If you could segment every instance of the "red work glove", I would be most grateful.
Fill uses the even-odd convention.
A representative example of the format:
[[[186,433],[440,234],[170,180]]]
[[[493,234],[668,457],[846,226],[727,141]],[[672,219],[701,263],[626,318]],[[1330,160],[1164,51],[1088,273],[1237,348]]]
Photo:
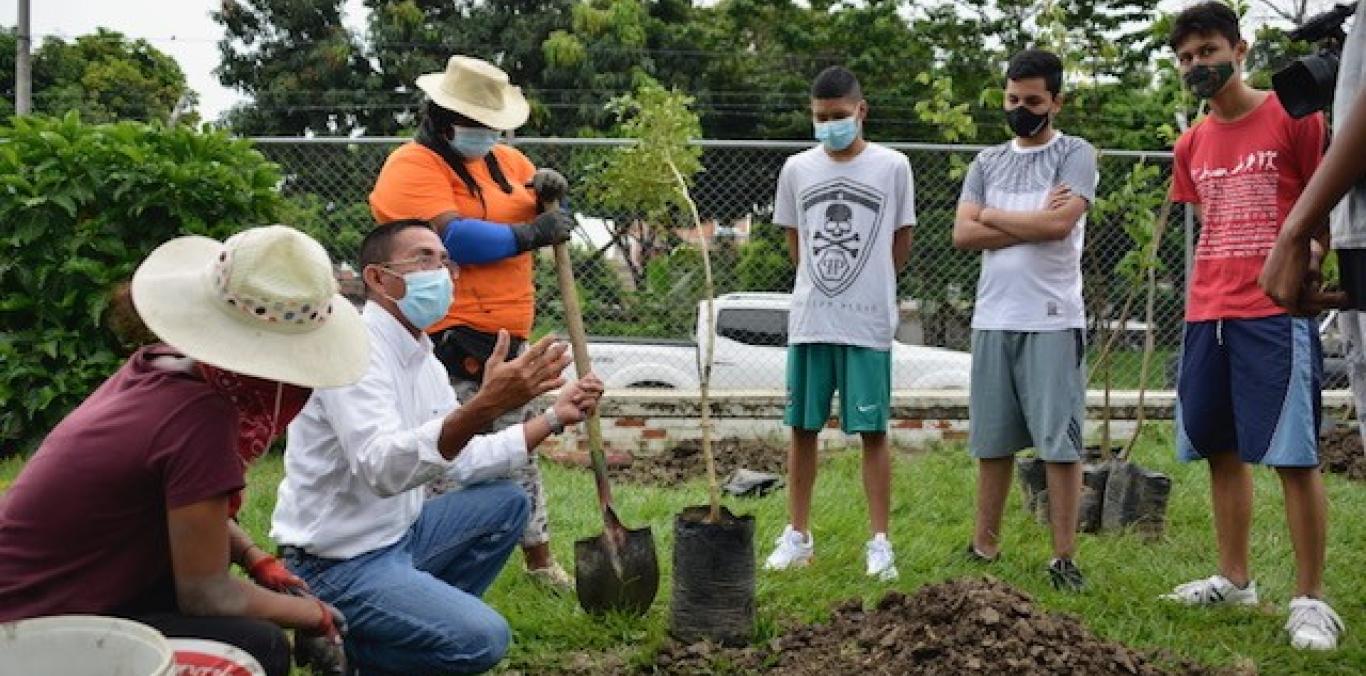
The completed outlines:
[[[344,676],[349,674],[344,647],[344,638],[347,630],[345,618],[337,609],[315,598],[320,608],[321,616],[319,626],[312,630],[296,632],[294,650],[295,665],[310,669],[313,673],[325,676]]]
[[[266,556],[250,566],[248,572],[251,578],[259,585],[277,592],[284,593],[295,591],[309,592],[307,583],[291,572],[276,557]]]
[[[319,605],[321,612],[321,619],[320,624],[313,632],[326,637],[340,647],[347,631],[347,625],[344,615],[336,608],[315,597],[314,599]]]

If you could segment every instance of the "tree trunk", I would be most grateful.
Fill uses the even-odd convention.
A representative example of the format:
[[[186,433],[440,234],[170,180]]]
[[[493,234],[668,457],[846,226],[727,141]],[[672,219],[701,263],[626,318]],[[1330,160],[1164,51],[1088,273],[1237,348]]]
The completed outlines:
[[[685,180],[672,160],[667,160],[670,169],[674,175],[681,194],[688,204],[702,255],[704,274],[704,290],[707,321],[705,337],[699,336],[704,342],[704,355],[700,370],[700,396],[702,447],[707,473],[710,502],[710,510],[707,523],[718,523],[721,518],[719,485],[712,446],[710,412],[709,389],[711,372],[714,355],[715,333],[714,286],[707,236],[703,231],[697,207],[690,194]]]

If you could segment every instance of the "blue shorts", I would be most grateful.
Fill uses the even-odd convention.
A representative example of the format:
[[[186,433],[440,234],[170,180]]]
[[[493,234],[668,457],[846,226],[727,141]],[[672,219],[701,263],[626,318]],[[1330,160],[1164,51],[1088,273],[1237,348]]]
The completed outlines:
[[[1186,323],[1177,388],[1176,421],[1178,456],[1183,462],[1203,458],[1215,453],[1236,450],[1244,462],[1275,467],[1313,467],[1318,465],[1318,432],[1321,414],[1322,355],[1314,320],[1280,315],[1265,318],[1190,322]]]

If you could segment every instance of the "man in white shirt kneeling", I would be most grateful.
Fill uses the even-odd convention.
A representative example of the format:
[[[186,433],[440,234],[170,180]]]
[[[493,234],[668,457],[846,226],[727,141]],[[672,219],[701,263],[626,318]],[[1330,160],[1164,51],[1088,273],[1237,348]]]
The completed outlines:
[[[368,298],[363,314],[372,344],[369,369],[359,384],[316,392],[289,427],[283,479],[270,534],[282,548],[286,564],[322,598],[345,614],[350,628],[346,647],[350,661],[365,673],[467,673],[488,670],[501,659],[511,638],[507,622],[480,599],[518,542],[530,511],[526,495],[514,482],[494,480],[527,463],[530,452],[546,438],[584,419],[601,397],[602,384],[594,375],[566,385],[560,374],[570,361],[565,346],[546,337],[508,361],[508,334],[502,331],[478,395],[461,407],[423,329],[443,317],[453,298],[453,279],[458,273],[439,238],[424,222],[404,221],[377,226],[361,243],[360,262]],[[491,435],[476,434],[501,414],[560,387],[555,403],[539,416]],[[465,487],[424,502],[423,485],[442,476]]]

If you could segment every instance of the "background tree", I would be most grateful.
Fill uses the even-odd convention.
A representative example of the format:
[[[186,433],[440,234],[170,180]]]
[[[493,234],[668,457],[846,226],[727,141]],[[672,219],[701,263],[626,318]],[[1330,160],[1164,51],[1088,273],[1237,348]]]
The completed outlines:
[[[939,0],[923,4],[892,0],[863,1],[723,0],[710,5],[683,0],[509,0],[503,1],[365,0],[370,19],[361,34],[352,34],[341,21],[342,0],[302,3],[279,0],[228,0],[214,16],[225,27],[221,81],[254,97],[229,116],[234,130],[247,134],[396,134],[410,129],[421,96],[412,85],[418,74],[440,70],[451,53],[474,54],[498,64],[525,90],[534,110],[521,135],[598,136],[613,123],[604,105],[649,79],[693,94],[705,138],[810,139],[811,131],[806,105],[809,80],[824,67],[840,62],[862,78],[871,108],[867,129],[872,138],[938,142],[954,140],[955,131],[915,114],[916,104],[935,99],[962,105],[985,143],[1006,139],[999,98],[1001,73],[1008,55],[1028,45],[1057,46],[1069,60],[1073,101],[1059,124],[1109,147],[1160,148],[1171,140],[1159,130],[1168,120],[1157,108],[1170,103],[1169,88],[1157,62],[1165,37],[1151,30],[1158,0]],[[703,217],[734,218],[732,195],[752,193],[747,186],[715,186],[703,175],[695,188]],[[772,181],[778,168],[765,166],[755,171],[756,180]]]
[[[571,0],[501,0],[497,2],[413,0],[366,0],[369,16],[366,43],[372,62],[377,64],[377,107],[367,134],[393,134],[412,125],[411,115],[421,97],[413,84],[420,74],[443,70],[451,54],[466,54],[490,60],[508,73],[512,82],[525,88],[533,105],[532,119],[519,133],[538,134],[550,131],[551,102],[537,92],[547,66],[541,45],[552,31],[569,25]]]
[[[219,43],[221,60],[217,73],[221,82],[252,97],[226,114],[226,121],[235,132],[246,135],[346,135],[369,128],[373,117],[383,117],[384,108],[377,108],[374,94],[379,91],[379,80],[360,40],[341,23],[342,0],[320,0],[316,2],[296,2],[288,0],[225,0],[211,17],[224,27],[224,37]]]
[[[103,325],[111,288],[130,279],[139,262],[158,245],[178,235],[199,234],[221,239],[246,227],[279,221],[278,171],[245,141],[231,138],[226,133],[127,121],[96,125],[83,123],[74,112],[59,118],[40,115],[13,118],[8,126],[0,126],[0,224],[0,240],[7,253],[0,267],[0,402],[0,454],[35,446],[58,421],[116,369],[126,345]]]
[[[45,38],[32,57],[33,113],[61,115],[75,110],[85,122],[99,123],[126,120],[166,122],[174,118],[191,124],[199,119],[193,110],[198,97],[189,89],[183,72],[173,58],[140,39],[130,40],[120,33],[101,28],[96,33],[78,37],[70,42],[54,37]],[[4,94],[0,104],[0,119],[13,114],[16,29],[0,29],[0,89]]]
[[[1345,0],[1282,0],[1256,0],[1255,9],[1260,11],[1282,22],[1296,26],[1301,25],[1309,18],[1320,12],[1327,10],[1334,4]]]

